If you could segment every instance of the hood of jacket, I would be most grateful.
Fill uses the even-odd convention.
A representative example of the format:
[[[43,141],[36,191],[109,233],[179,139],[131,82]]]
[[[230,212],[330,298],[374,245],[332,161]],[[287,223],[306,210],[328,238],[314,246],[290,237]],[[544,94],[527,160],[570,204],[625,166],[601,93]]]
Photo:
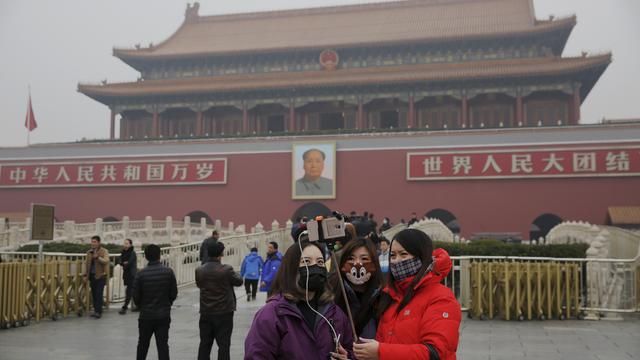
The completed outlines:
[[[424,276],[414,287],[414,291],[418,290],[418,289],[435,283],[439,283],[447,277],[452,268],[452,262],[448,253],[443,249],[440,248],[433,250],[432,256],[434,263],[431,271]],[[385,286],[384,292],[388,293],[391,297],[398,301],[401,300],[403,291],[399,291],[389,286]],[[409,283],[415,278],[411,277],[403,282]]]
[[[252,252],[249,254],[245,256],[246,260],[252,262],[261,260],[260,259],[260,257],[257,252]]]

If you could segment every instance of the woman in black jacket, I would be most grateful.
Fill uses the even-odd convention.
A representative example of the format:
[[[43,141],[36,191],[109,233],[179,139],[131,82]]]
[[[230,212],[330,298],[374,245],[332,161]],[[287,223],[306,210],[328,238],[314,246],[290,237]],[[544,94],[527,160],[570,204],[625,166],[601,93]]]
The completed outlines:
[[[125,302],[122,308],[118,313],[123,315],[126,314],[128,306],[132,296],[133,283],[136,275],[137,269],[137,259],[135,251],[131,239],[125,239],[123,247],[119,260],[119,262],[123,269],[123,281],[126,288],[126,295]]]

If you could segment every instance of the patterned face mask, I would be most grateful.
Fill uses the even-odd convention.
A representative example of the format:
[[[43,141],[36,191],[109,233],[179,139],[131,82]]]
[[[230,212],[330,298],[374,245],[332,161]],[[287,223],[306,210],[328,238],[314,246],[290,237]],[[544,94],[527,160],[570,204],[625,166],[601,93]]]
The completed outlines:
[[[348,262],[343,265],[341,270],[345,275],[348,281],[355,285],[360,285],[364,284],[370,280],[372,276],[375,272],[375,268],[374,264],[370,262],[363,264],[358,262],[354,264]]]
[[[404,260],[397,262],[390,262],[389,267],[391,272],[393,276],[396,281],[401,281],[409,277],[416,275],[422,266],[422,261],[418,258],[414,257],[414,258]]]

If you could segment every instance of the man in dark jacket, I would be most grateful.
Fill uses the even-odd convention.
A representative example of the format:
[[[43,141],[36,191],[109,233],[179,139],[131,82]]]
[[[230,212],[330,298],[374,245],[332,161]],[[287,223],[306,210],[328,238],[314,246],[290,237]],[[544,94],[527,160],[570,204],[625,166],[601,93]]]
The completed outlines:
[[[177,296],[177,283],[173,270],[160,264],[160,249],[157,245],[151,244],[144,251],[148,264],[145,268],[138,272],[134,281],[133,290],[133,299],[140,309],[139,322],[139,336],[137,350],[137,359],[142,360],[146,359],[151,337],[155,334],[158,356],[160,360],[169,360],[168,338],[171,319],[170,315],[171,307]]]
[[[199,360],[205,359],[209,360],[214,338],[218,346],[218,360],[230,360],[230,345],[233,326],[233,315],[236,308],[236,298],[233,287],[243,285],[243,279],[235,272],[231,266],[221,264],[220,260],[224,251],[224,243],[217,242],[207,246],[209,261],[197,268],[195,273],[196,283],[200,291],[200,318],[199,322],[200,340],[198,355]]]
[[[124,242],[123,248],[119,260],[119,262],[123,269],[123,282],[126,288],[125,298],[125,302],[118,314],[125,315],[132,296],[133,284],[137,270],[137,256],[133,247],[132,240],[127,238]]]
[[[212,232],[212,236],[207,238],[202,242],[200,250],[200,256],[201,264],[203,265],[209,260],[208,251],[208,246],[218,241],[219,237],[217,230],[213,230]]]

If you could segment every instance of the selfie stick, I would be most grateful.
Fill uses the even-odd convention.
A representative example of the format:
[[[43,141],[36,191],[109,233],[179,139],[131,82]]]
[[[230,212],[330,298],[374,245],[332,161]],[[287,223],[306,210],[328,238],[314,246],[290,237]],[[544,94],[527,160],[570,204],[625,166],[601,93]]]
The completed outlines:
[[[343,278],[342,280],[341,270],[337,268],[338,264],[334,252],[329,248],[330,255],[331,253],[331,258],[332,266],[335,266],[343,298],[345,302],[345,305],[351,328],[353,334],[354,340],[357,340],[357,336],[356,332],[353,318],[349,302],[344,285]]]

